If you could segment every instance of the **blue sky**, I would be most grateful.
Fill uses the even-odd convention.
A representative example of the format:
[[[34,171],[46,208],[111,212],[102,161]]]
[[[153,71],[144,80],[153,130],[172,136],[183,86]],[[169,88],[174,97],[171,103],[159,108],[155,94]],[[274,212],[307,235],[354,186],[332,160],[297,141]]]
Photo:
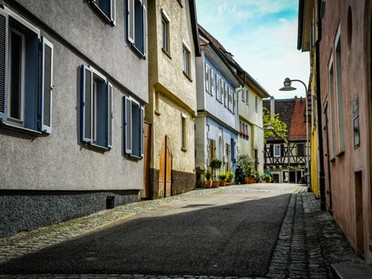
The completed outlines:
[[[278,90],[283,84],[285,77],[302,80],[308,85],[309,77],[309,53],[297,50],[297,38],[298,0],[196,0],[198,22],[210,33],[230,52],[234,55],[234,59],[271,95],[278,99],[289,98],[296,96],[305,96],[304,87],[299,83],[291,84],[299,90],[285,93]]]

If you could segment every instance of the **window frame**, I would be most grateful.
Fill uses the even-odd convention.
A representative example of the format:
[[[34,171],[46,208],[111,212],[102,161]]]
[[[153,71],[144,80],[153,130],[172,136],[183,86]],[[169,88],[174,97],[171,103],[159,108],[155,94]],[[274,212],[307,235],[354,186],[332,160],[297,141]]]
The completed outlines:
[[[187,151],[187,119],[185,114],[181,113],[181,150],[183,151]]]
[[[191,80],[191,50],[185,42],[182,43],[183,64],[183,72],[185,76]]]
[[[131,158],[137,159],[139,160],[143,159],[144,155],[144,107],[136,100],[129,96],[123,96],[123,117],[124,127],[123,131],[124,145],[124,154]],[[134,150],[133,145],[133,134],[134,136],[133,127],[134,127],[133,122],[133,106],[138,107],[139,117],[138,130],[139,142],[138,146],[139,150]],[[135,151],[138,153],[133,152]]]
[[[4,62],[0,67],[0,78],[2,85],[0,91],[0,127],[13,129],[34,135],[49,135],[52,131],[52,100],[53,78],[53,44],[43,37],[39,29],[5,6],[0,12],[0,18],[1,30],[5,30],[1,35],[1,55]],[[22,53],[21,86],[20,111],[21,115],[20,120],[10,116],[10,80],[11,62],[10,58],[11,48],[11,39],[10,37],[12,32],[22,36]],[[49,85],[49,88],[45,88],[45,84]]]
[[[274,158],[278,158],[282,157],[281,150],[281,144],[273,144],[273,156]]]
[[[90,2],[92,6],[97,13],[102,16],[102,18],[113,26],[117,25],[116,24],[116,0],[91,0]],[[107,12],[103,10],[97,2],[101,2],[99,1],[106,1],[107,4],[109,4],[109,12],[107,15]]]
[[[170,58],[171,53],[170,48],[170,19],[166,12],[165,13],[164,9],[161,9],[162,25],[162,49]]]
[[[80,110],[81,114],[80,135],[81,142],[82,142],[91,147],[107,151],[112,149],[112,135],[113,129],[112,125],[113,113],[113,87],[106,77],[89,65],[87,66],[83,64],[81,67],[81,91]],[[103,124],[98,122],[98,114],[103,114],[105,117],[104,124],[104,128],[97,126]],[[97,78],[104,86],[104,91],[97,92]],[[98,94],[104,94],[103,97],[105,104],[99,103],[96,101],[103,96],[98,96]],[[98,137],[104,137],[104,144],[98,142]],[[87,72],[89,72],[89,80],[87,80]],[[87,86],[89,83],[89,92],[87,92]],[[89,123],[89,132],[86,128]],[[107,107],[103,106],[107,103]]]
[[[147,10],[146,6],[143,0],[126,0],[127,6],[127,17],[126,24],[127,40],[137,55],[139,55],[142,59],[146,59],[147,55],[148,41]],[[141,5],[142,19],[141,39],[136,40],[136,32],[137,28],[136,19],[137,13],[136,8],[138,4]],[[139,45],[141,41],[142,45]],[[143,50],[140,48],[143,47]]]

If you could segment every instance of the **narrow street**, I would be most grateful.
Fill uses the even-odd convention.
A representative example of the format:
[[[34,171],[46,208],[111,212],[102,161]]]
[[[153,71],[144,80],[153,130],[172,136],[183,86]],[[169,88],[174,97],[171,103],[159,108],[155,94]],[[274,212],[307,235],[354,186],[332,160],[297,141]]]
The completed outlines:
[[[215,189],[197,190],[186,194],[155,201],[145,201],[121,207],[29,232],[24,232],[0,241],[0,278],[19,278],[15,274],[23,274],[22,278],[56,277],[61,278],[113,278],[109,275],[119,278],[129,278],[133,275],[169,277],[198,277],[203,276],[226,277],[295,278],[329,278],[330,263],[343,261],[361,263],[360,259],[356,257],[328,213],[319,211],[319,201],[315,199],[312,193],[306,193],[307,188],[296,184],[253,184],[232,186]]]

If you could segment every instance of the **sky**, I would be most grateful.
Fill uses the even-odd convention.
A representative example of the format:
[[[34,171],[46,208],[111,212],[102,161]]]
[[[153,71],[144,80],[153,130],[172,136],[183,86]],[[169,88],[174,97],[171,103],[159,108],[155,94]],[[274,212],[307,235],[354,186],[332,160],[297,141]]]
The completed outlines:
[[[298,0],[196,0],[198,23],[202,26],[222,44],[227,50],[233,54],[237,63],[257,81],[270,95],[277,99],[305,96],[305,88],[301,83],[293,82],[292,86],[298,90],[287,92],[278,90],[283,86],[283,82],[286,77],[302,80],[307,85],[309,81],[309,52],[302,52],[297,49],[298,11]]]

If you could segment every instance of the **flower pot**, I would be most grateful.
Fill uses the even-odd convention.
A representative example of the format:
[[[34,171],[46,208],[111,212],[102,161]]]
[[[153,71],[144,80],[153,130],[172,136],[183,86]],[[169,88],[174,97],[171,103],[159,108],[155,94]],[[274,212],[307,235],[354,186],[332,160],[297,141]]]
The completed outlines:
[[[219,180],[213,180],[212,183],[212,188],[218,188],[219,186]]]
[[[212,180],[204,180],[204,187],[207,188],[211,188],[212,182]]]
[[[246,177],[245,180],[246,184],[249,184],[256,183],[256,179],[253,177]]]
[[[222,179],[219,181],[219,185],[222,186],[226,186],[226,179]]]

